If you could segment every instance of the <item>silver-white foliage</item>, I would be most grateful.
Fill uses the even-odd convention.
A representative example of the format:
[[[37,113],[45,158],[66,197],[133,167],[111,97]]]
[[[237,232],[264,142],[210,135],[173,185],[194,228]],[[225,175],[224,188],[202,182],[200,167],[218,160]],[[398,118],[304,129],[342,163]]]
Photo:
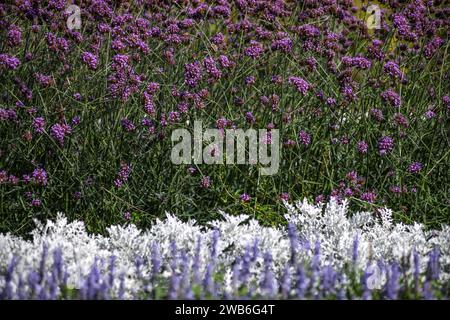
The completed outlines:
[[[69,282],[74,287],[80,286],[80,279],[87,274],[95,259],[106,261],[113,255],[117,258],[116,272],[125,273],[125,285],[128,293],[141,284],[137,282],[134,264],[137,256],[147,260],[146,267],[142,272],[149,274],[152,244],[156,243],[163,258],[164,274],[169,277],[172,272],[168,266],[171,245],[174,241],[177,248],[185,250],[192,257],[199,240],[201,244],[201,270],[205,271],[206,263],[210,256],[213,229],[220,230],[220,239],[218,245],[218,262],[224,265],[226,270],[226,280],[231,290],[231,265],[238,255],[243,255],[247,247],[252,246],[256,241],[261,252],[270,251],[273,257],[275,273],[282,270],[290,256],[290,242],[286,228],[263,227],[255,220],[246,215],[232,216],[222,212],[223,219],[210,222],[208,227],[198,226],[194,220],[184,222],[169,213],[164,220],[157,220],[149,230],[141,231],[135,225],[119,226],[111,226],[108,230],[109,236],[91,235],[87,233],[83,222],[77,221],[69,222],[61,213],[55,221],[47,221],[45,225],[38,223],[30,241],[7,234],[0,234],[0,274],[3,274],[14,254],[20,258],[17,268],[23,272],[37,267],[41,258],[42,247],[45,242],[50,251],[60,247],[70,275]],[[450,226],[443,226],[441,231],[426,232],[421,224],[406,225],[392,222],[392,212],[387,209],[381,210],[377,216],[370,212],[360,212],[349,214],[346,201],[341,204],[332,201],[325,205],[313,205],[304,200],[291,205],[286,203],[287,213],[284,218],[297,227],[299,237],[303,242],[310,243],[310,248],[303,246],[297,253],[307,259],[312,256],[315,242],[319,241],[321,245],[321,258],[323,263],[332,263],[338,268],[347,262],[351,261],[354,241],[358,236],[358,265],[364,269],[369,262],[381,259],[385,261],[400,261],[414,249],[419,253],[424,264],[426,255],[437,244],[441,249],[442,280],[449,279],[450,253]],[[255,266],[253,276],[257,278],[261,270]],[[107,262],[99,267],[106,271]],[[4,280],[0,275],[0,286]]]

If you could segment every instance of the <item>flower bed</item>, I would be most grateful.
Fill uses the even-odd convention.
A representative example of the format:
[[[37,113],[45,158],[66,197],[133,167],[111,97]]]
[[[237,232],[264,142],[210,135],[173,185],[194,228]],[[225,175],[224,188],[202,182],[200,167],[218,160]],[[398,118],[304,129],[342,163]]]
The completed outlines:
[[[450,255],[450,228],[445,225],[441,231],[425,231],[421,224],[407,225],[392,222],[390,210],[381,210],[378,217],[368,211],[349,214],[346,202],[312,205],[305,201],[292,205],[287,205],[288,213],[284,216],[289,223],[287,228],[264,227],[246,215],[233,216],[222,213],[222,219],[211,222],[209,227],[201,227],[192,220],[183,222],[168,213],[166,220],[158,220],[148,231],[140,230],[133,225],[109,227],[109,236],[88,235],[81,221],[68,222],[61,214],[58,219],[39,226],[32,233],[33,239],[29,241],[9,235],[0,235],[0,298],[7,299],[200,299],[211,298],[240,299],[265,298],[288,299],[436,299],[449,297]]]

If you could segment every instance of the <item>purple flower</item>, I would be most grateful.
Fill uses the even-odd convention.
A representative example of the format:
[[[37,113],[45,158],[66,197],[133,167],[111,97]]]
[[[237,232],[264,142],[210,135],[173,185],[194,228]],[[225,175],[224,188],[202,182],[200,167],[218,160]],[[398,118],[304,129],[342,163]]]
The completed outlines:
[[[34,119],[32,124],[34,129],[36,133],[41,134],[45,131],[45,119],[42,117],[38,117]]]
[[[408,167],[408,172],[412,173],[416,173],[421,171],[422,169],[422,164],[419,162],[415,162],[411,163]]]
[[[400,289],[399,283],[400,275],[399,268],[397,264],[393,263],[388,274],[388,279],[386,285],[386,293],[388,298],[391,299],[397,299],[399,289]]]
[[[78,93],[74,93],[73,97],[76,101],[80,101],[82,100],[82,96],[81,94],[77,92]]]
[[[302,130],[301,130],[298,135],[300,143],[305,146],[309,146],[311,142],[311,136],[306,131]]]
[[[424,49],[425,57],[427,58],[431,58],[440,47],[444,44],[444,40],[441,38],[437,36],[436,36],[428,43],[427,44]]]
[[[123,186],[122,185],[128,181],[130,173],[131,173],[131,166],[125,163],[121,163],[121,167],[117,175],[117,177],[114,181],[115,186],[119,188]]]
[[[408,37],[410,34],[410,27],[409,23],[407,19],[404,15],[400,14],[395,14],[393,17],[393,23],[394,27],[398,30],[399,35],[400,35],[404,37]]]
[[[216,45],[220,45],[224,43],[225,42],[225,38],[223,34],[219,32],[220,33],[215,34],[212,38],[211,36],[211,42],[215,44]]]
[[[26,174],[25,173],[22,177],[22,178],[25,183],[29,183],[31,180],[31,179],[30,175]],[[1,182],[1,177],[0,179],[0,184]]]
[[[439,247],[435,246],[428,255],[427,272],[427,280],[435,280],[439,279],[440,267],[440,252]]]
[[[385,63],[383,68],[385,72],[391,76],[393,78],[403,79],[404,77],[404,75],[397,63],[396,63],[393,61],[389,61]]]
[[[180,113],[176,111],[173,111],[169,112],[169,123],[173,124],[179,122],[181,119]]]
[[[252,112],[246,112],[245,115],[246,121],[251,124],[254,124],[256,121],[256,119]]]
[[[66,124],[62,124],[56,123],[50,128],[50,132],[51,136],[57,140],[61,146],[63,146],[65,137],[67,134],[71,133],[71,128],[70,126]]]
[[[74,116],[72,119],[72,124],[75,126],[79,125],[81,122],[81,118],[78,116]]]
[[[32,176],[34,180],[34,182],[38,185],[47,185],[48,180],[47,179],[47,174],[45,170],[41,168],[37,168],[32,172]]]
[[[286,201],[287,201],[291,198],[290,197],[289,193],[286,192],[282,192],[279,196],[280,199]]]
[[[195,167],[191,166],[187,168],[187,172],[192,175],[194,175],[197,171],[197,169]]]
[[[288,37],[284,37],[284,38],[278,40],[274,40],[271,45],[271,49],[275,51],[275,50],[279,50],[285,53],[288,53],[292,51],[293,44],[292,40]]]
[[[211,180],[209,176],[204,176],[201,178],[200,185],[201,187],[206,189],[210,187],[211,183]]]
[[[136,127],[135,126],[133,122],[125,118],[121,120],[121,125],[124,130],[128,132],[130,132],[134,131]]]
[[[125,213],[124,211],[123,218],[128,221],[129,220],[131,219],[131,213],[128,211],[126,211]]]
[[[19,59],[15,57],[11,56],[7,54],[0,54],[0,66],[11,70],[15,70],[20,64],[21,63]]]
[[[357,143],[357,147],[358,153],[362,154],[366,154],[368,150],[368,144],[364,141],[358,141]]]
[[[409,125],[408,121],[405,116],[400,113],[396,113],[394,116],[394,120],[397,125],[402,127],[407,128]]]
[[[294,85],[299,92],[303,95],[305,95],[306,94],[309,89],[310,91],[311,86],[307,81],[299,77],[290,76],[288,80],[289,82],[290,83]]]
[[[22,41],[22,34],[21,30],[18,26],[14,25],[11,25],[8,31],[7,36],[7,42],[9,46],[14,47],[20,45]]]
[[[146,90],[149,94],[153,95],[154,94],[160,89],[160,85],[158,83],[154,82],[150,82],[147,87],[147,90]]]
[[[356,183],[358,180],[358,175],[356,171],[351,171],[346,174],[345,179],[352,183],[352,184],[356,184]]]
[[[198,82],[201,80],[202,76],[201,67],[200,62],[197,61],[195,62],[185,64],[185,74],[184,72],[185,77],[185,81],[188,86],[192,87],[192,88],[197,86]]]
[[[213,81],[220,79],[222,75],[222,72],[218,68],[216,63],[214,59],[210,57],[206,57],[203,62],[204,66],[205,69],[208,74],[212,80]]]
[[[371,191],[363,193],[362,193],[360,197],[361,200],[371,203],[374,203],[376,199],[377,196],[376,196],[375,192]]]
[[[344,56],[342,59],[342,63],[346,66],[352,67],[356,67],[362,69],[369,69],[371,66],[371,61],[363,57],[354,57]]]
[[[250,46],[246,47],[244,51],[245,55],[250,57],[253,59],[257,59],[264,51],[263,45],[258,42],[253,40],[250,41]]]
[[[219,60],[219,62],[222,68],[229,68],[233,66],[233,63],[231,62],[227,56],[223,55],[221,55],[218,60]]]
[[[246,77],[245,81],[246,85],[250,86],[254,84],[255,82],[256,81],[254,76],[249,76],[247,77]]]
[[[400,194],[402,191],[401,187],[397,185],[393,185],[395,186],[391,186],[389,189],[390,192],[396,194]]]
[[[30,204],[32,205],[30,206],[37,207],[41,206],[41,200],[36,198],[34,200],[33,198]]]
[[[226,119],[222,117],[223,118],[219,118],[216,122],[216,126],[218,129],[222,129],[226,128],[229,124],[229,121]]]
[[[394,146],[394,140],[390,137],[388,136],[384,136],[380,138],[378,142],[378,146],[379,154],[381,155],[385,155],[389,153],[393,150]]]
[[[382,110],[374,108],[373,107],[370,111],[370,113],[371,117],[375,119],[378,122],[382,122],[384,120],[384,116]]]
[[[273,259],[271,254],[267,251],[264,255],[264,270],[262,274],[263,279],[262,280],[260,286],[261,289],[266,293],[269,298],[273,298],[277,292],[277,282],[275,276],[275,275],[272,270]]]
[[[47,75],[40,73],[35,73],[35,77],[36,79],[42,87],[47,87],[53,84],[54,82],[54,80],[52,76],[51,75]]]
[[[432,110],[430,109],[425,112],[425,116],[427,119],[431,119],[435,117],[436,117],[436,113]]]
[[[444,104],[446,104],[448,109],[450,109],[450,96],[448,95],[446,95],[442,97],[442,102],[443,100]]]
[[[153,96],[146,91],[146,92],[143,93],[144,97],[144,110],[148,115],[152,115],[155,113],[155,109],[153,101]]]
[[[81,55],[81,57],[84,63],[88,65],[88,66],[91,70],[95,70],[97,68],[98,60],[97,56],[89,52],[83,52]]]
[[[324,202],[326,198],[325,197],[323,194],[320,194],[316,196],[315,199],[315,203],[320,203]]]
[[[247,203],[250,202],[251,198],[248,194],[244,193],[242,194],[241,194],[239,198],[241,202]]]
[[[395,92],[393,90],[389,89],[390,90],[387,90],[381,94],[382,99],[391,105],[391,106],[398,107],[401,105],[401,99],[399,95]]]
[[[283,80],[281,76],[279,75],[273,75],[271,78],[271,82],[275,84],[282,84],[283,82]]]

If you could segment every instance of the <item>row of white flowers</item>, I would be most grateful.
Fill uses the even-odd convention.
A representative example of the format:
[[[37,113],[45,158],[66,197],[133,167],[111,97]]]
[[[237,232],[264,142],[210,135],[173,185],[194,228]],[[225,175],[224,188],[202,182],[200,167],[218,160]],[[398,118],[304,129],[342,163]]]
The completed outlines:
[[[214,229],[220,230],[220,236],[217,246],[217,261],[225,266],[226,279],[231,277],[232,264],[237,256],[243,255],[248,247],[256,244],[261,252],[272,252],[274,271],[280,273],[291,255],[291,241],[287,227],[274,228],[261,226],[257,221],[246,215],[232,216],[222,212],[223,219],[213,221],[207,226],[200,226],[193,220],[184,222],[169,213],[164,220],[157,220],[149,230],[140,230],[134,225],[108,227],[108,236],[88,234],[83,223],[78,221],[69,222],[61,213],[55,221],[47,221],[45,225],[37,222],[37,227],[32,233],[32,239],[28,240],[8,234],[0,234],[0,286],[5,280],[3,275],[14,255],[19,258],[16,268],[20,273],[38,267],[41,258],[42,246],[46,244],[49,250],[61,248],[69,276],[69,283],[77,288],[81,279],[87,275],[95,259],[107,261],[113,254],[116,258],[116,270],[126,274],[125,289],[130,291],[136,284],[135,263],[136,257],[151,260],[151,252],[154,242],[158,245],[163,265],[168,263],[173,243],[180,249],[185,249],[188,255],[193,256],[199,240],[201,244],[200,254],[201,258],[200,268],[204,271],[211,252],[212,234]],[[357,264],[362,270],[372,261],[401,261],[406,257],[411,258],[411,251],[416,250],[423,262],[421,268],[425,268],[426,260],[425,256],[436,246],[440,247],[441,278],[444,282],[449,279],[450,254],[450,226],[444,226],[438,231],[426,231],[423,225],[417,223],[410,225],[392,222],[392,212],[388,209],[380,210],[377,214],[366,212],[349,213],[347,201],[340,204],[332,201],[327,204],[312,205],[305,200],[292,204],[285,203],[287,210],[285,219],[297,228],[297,236],[302,245],[298,253],[307,259],[313,255],[315,243],[320,243],[321,259],[322,263],[331,263],[337,268],[353,260],[356,242],[358,255]],[[255,275],[261,272],[262,264],[255,264]],[[151,267],[148,263],[142,272],[150,272]],[[167,276],[170,276],[170,268],[166,268]]]

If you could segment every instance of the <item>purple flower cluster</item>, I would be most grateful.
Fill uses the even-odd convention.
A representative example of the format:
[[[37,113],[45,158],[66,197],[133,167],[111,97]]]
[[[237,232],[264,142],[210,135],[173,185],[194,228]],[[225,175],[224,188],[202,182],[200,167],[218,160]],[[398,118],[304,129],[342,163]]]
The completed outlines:
[[[8,31],[7,36],[7,44],[12,47],[19,46],[22,42],[22,34],[21,30],[18,26],[14,25],[11,25]]]
[[[135,130],[136,128],[133,122],[128,119],[125,118],[121,120],[121,124],[123,129],[128,132],[131,132]]]
[[[204,60],[204,67],[211,80],[210,81],[210,82],[214,82],[221,78],[222,74],[221,70],[218,67],[216,62],[213,58],[209,57],[206,57]]]
[[[408,172],[412,173],[416,173],[421,171],[423,166],[422,165],[420,162],[415,162],[411,163],[408,167]]]
[[[309,146],[311,142],[311,135],[305,131],[303,130],[301,130],[298,135],[299,140],[300,144],[304,145],[305,146]]]
[[[346,66],[350,67],[354,67],[362,69],[370,69],[371,67],[371,62],[369,59],[362,57],[354,57],[344,56],[342,59],[342,63]]]
[[[95,70],[97,69],[98,61],[98,57],[93,54],[89,52],[84,52],[81,54],[81,58],[84,63],[88,65],[88,66],[91,70]]]
[[[48,180],[47,179],[47,174],[45,170],[41,168],[36,168],[32,173],[32,177],[35,184],[44,186],[47,185]]]
[[[118,188],[122,187],[128,180],[131,173],[131,166],[125,163],[121,163],[121,166],[116,178],[114,181],[114,185]]]
[[[358,141],[357,145],[357,149],[360,154],[366,154],[368,150],[368,144],[364,141]]]
[[[251,198],[248,194],[244,193],[242,194],[241,194],[239,198],[241,202],[247,203],[250,202]]]
[[[33,124],[32,124],[34,129],[36,133],[40,134],[44,133],[45,129],[45,119],[42,117],[35,117],[37,118],[33,119]]]
[[[378,141],[378,150],[380,155],[385,155],[389,153],[393,150],[394,146],[394,141],[391,137],[387,136],[382,136]]]
[[[299,92],[303,95],[307,95],[305,94],[311,89],[311,85],[305,80],[304,79],[299,77],[291,76],[288,80],[290,84],[294,85]]]
[[[201,178],[200,185],[201,187],[205,189],[208,189],[210,187],[211,183],[211,178],[208,176],[204,176]]]
[[[68,124],[62,123],[64,124],[57,123],[53,125],[52,125],[50,129],[50,133],[53,138],[62,146],[64,145],[65,136],[71,133],[72,129]]]
[[[388,103],[390,105],[394,107],[400,107],[401,103],[401,99],[399,95],[394,91],[390,89],[385,91],[381,94],[382,99]]]
[[[256,41],[252,40],[251,39],[250,44],[244,51],[245,51],[245,55],[251,57],[249,58],[255,59],[259,58],[264,52],[264,49],[262,44]]]
[[[19,59],[15,57],[11,56],[7,54],[0,54],[0,66],[7,69],[13,70],[17,69],[20,65],[21,63]]]
[[[397,63],[396,63],[393,61],[389,61],[384,64],[383,68],[386,73],[393,78],[397,78],[401,80],[404,78],[404,75]]]
[[[197,86],[198,82],[202,79],[202,73],[201,66],[200,62],[195,62],[189,63],[185,65],[185,81],[187,85],[193,88]]]
[[[273,41],[271,47],[272,50],[279,50],[285,53],[290,53],[292,50],[293,46],[293,42],[289,37],[286,37],[276,40]]]
[[[108,76],[109,86],[109,90],[113,96],[119,98],[126,103],[130,97],[130,96],[139,91],[139,87],[142,82],[142,76],[136,73],[134,69],[131,64],[131,59],[128,55],[118,54],[113,57],[111,67],[112,73]]]
[[[43,88],[48,87],[54,84],[54,80],[52,76],[40,73],[35,73],[35,77],[36,79]]]

